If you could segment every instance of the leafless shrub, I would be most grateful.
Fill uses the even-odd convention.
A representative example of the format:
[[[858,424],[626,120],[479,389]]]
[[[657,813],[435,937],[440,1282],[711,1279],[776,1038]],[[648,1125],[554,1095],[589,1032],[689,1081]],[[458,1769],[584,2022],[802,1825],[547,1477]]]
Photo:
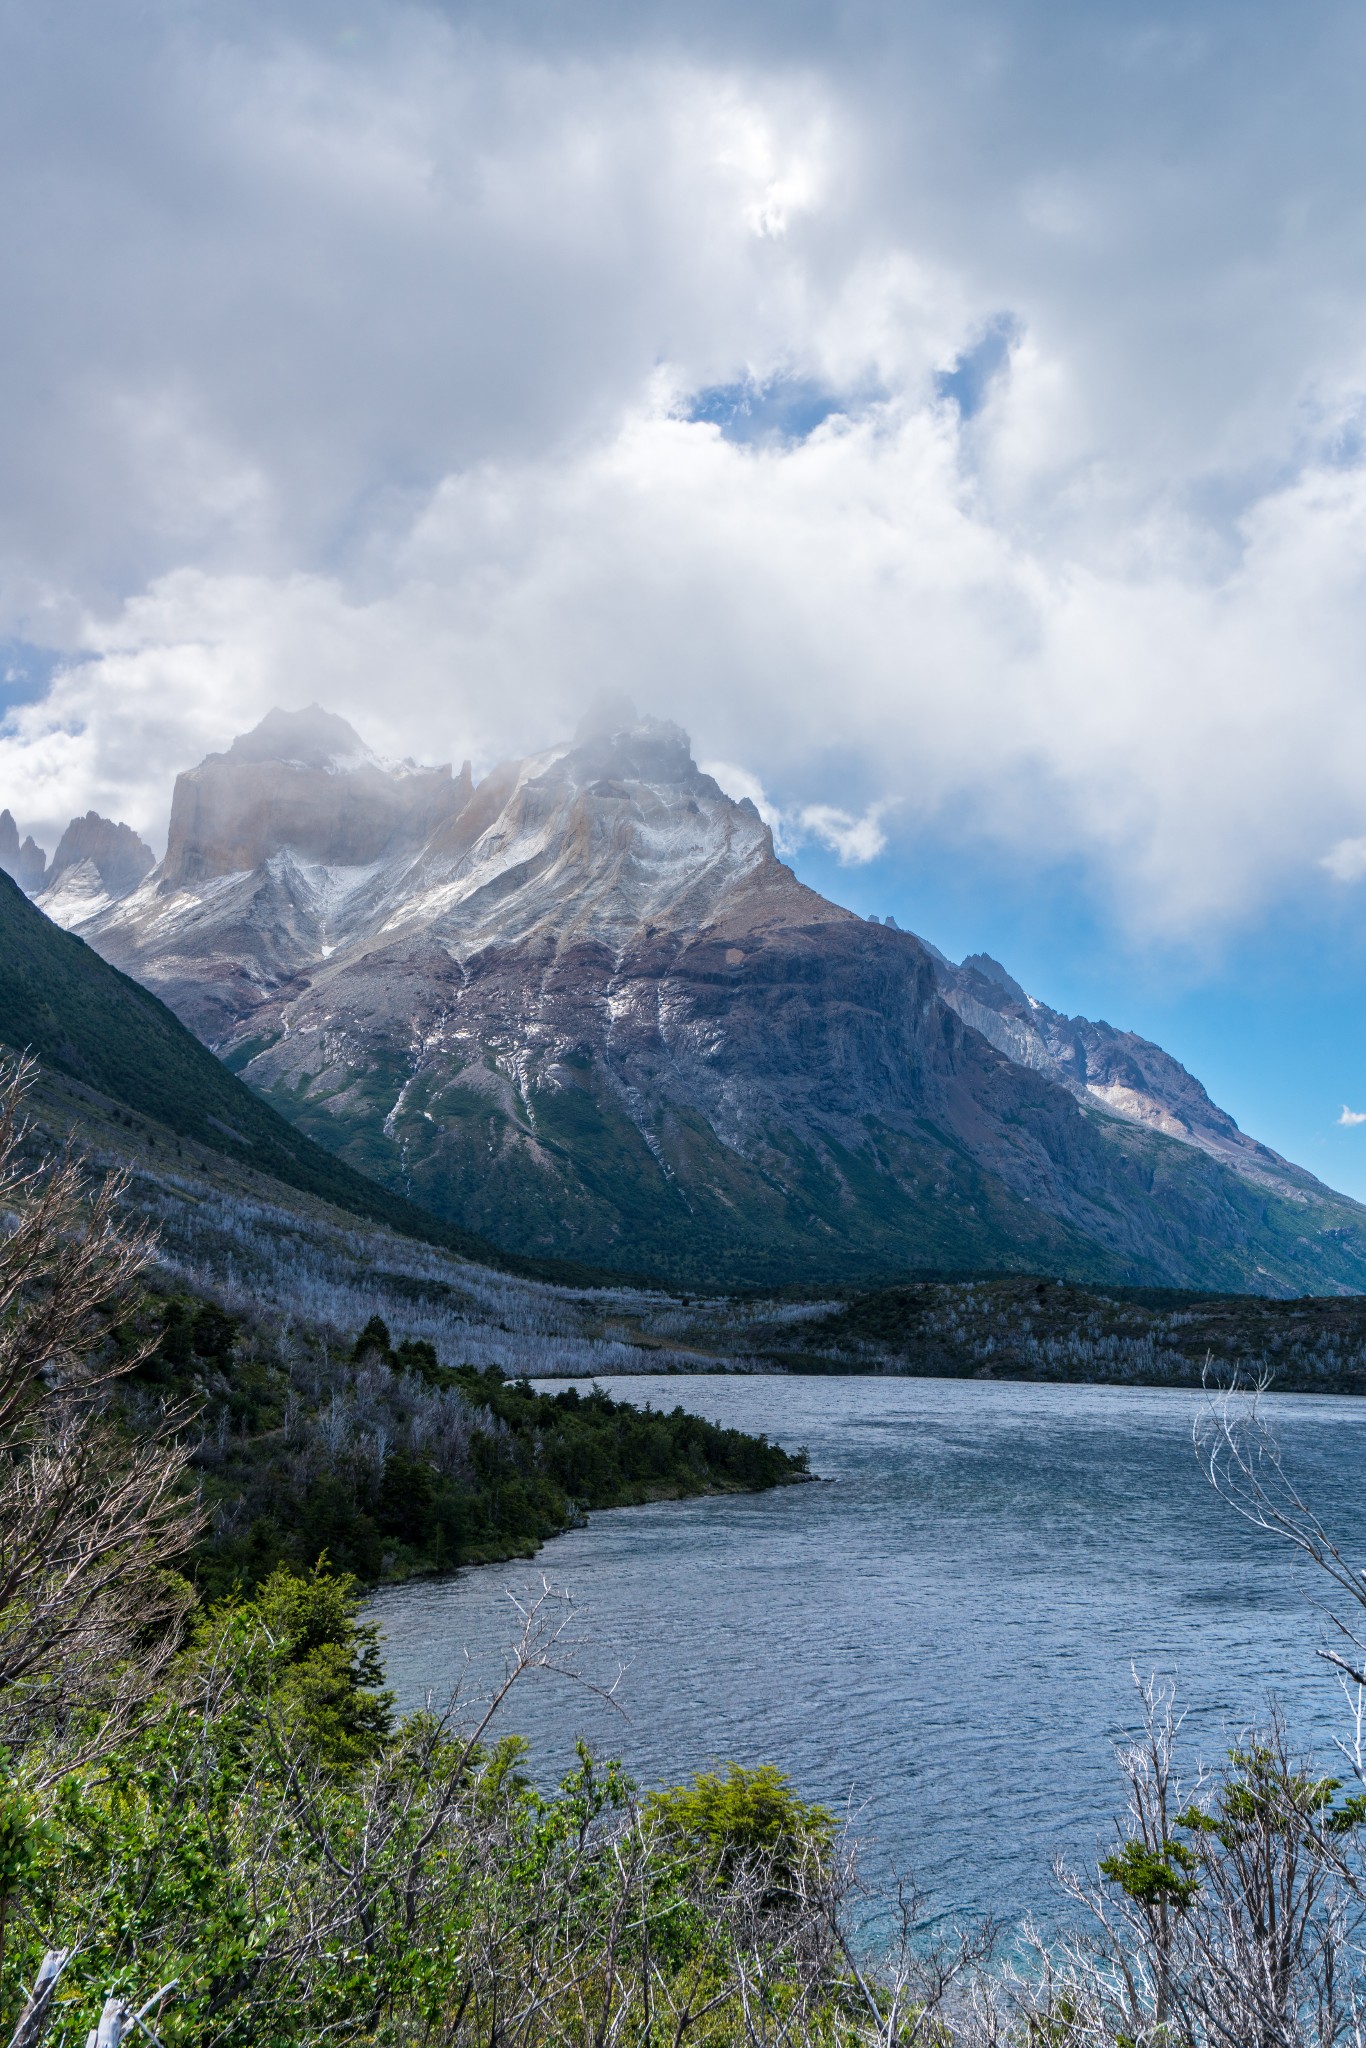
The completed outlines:
[[[113,1175],[91,1189],[81,1156],[73,1150],[25,1164],[23,1105],[35,1068],[23,1060],[0,1072],[0,1215],[8,1220],[0,1239],[0,1742],[21,1748],[39,1724],[50,1726],[98,1706],[110,1727],[155,1681],[189,1596],[168,1570],[194,1537],[198,1518],[180,1483],[187,1457],[174,1415],[134,1440],[119,1430],[109,1408],[113,1383],[141,1361],[136,1351],[119,1356],[109,1341],[120,1307],[152,1254],[152,1239],[119,1221],[123,1182]]]
[[[1354,1717],[1358,1731],[1362,1723],[1360,1691],[1366,1684],[1366,1572],[1351,1563],[1296,1486],[1286,1468],[1281,1447],[1265,1416],[1265,1382],[1246,1393],[1231,1391],[1216,1394],[1196,1421],[1196,1450],[1213,1487],[1235,1512],[1255,1527],[1289,1541],[1314,1563],[1347,1607],[1329,1614],[1337,1643],[1322,1653],[1355,1692]],[[1361,1775],[1360,1741],[1355,1744],[1357,1775]]]
[[[1141,1687],[1144,1733],[1120,1758],[1129,1797],[1114,1849],[1089,1881],[1061,1868],[1060,1885],[1082,1920],[1081,1931],[1015,1975],[1021,2006],[1068,2044],[1185,2043],[1200,2048],[1324,2048],[1356,2042],[1366,1963],[1360,1942],[1361,1911],[1342,1861],[1344,1807],[1334,1801],[1338,1781],[1320,1777],[1292,1752],[1277,1716],[1241,1737],[1224,1766],[1183,1792],[1174,1772],[1179,1723],[1171,1687],[1151,1682]]]

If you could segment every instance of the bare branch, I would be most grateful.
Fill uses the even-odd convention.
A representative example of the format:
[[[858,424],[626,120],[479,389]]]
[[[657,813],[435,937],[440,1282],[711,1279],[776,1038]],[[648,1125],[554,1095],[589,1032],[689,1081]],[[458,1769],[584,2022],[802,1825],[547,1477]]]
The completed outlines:
[[[26,1164],[23,1104],[37,1070],[24,1059],[0,1069],[0,1634],[0,1741],[21,1750],[40,1727],[61,1727],[75,1708],[102,1710],[107,1734],[124,1725],[137,1700],[155,1688],[191,1597],[173,1571],[202,1523],[183,1481],[189,1455],[185,1410],[164,1413],[156,1427],[131,1438],[109,1399],[115,1383],[140,1363],[151,1346],[117,1347],[112,1334],[153,1251],[151,1233],[127,1229],[118,1216],[125,1183],[115,1174],[92,1186],[86,1163],[73,1147]]]

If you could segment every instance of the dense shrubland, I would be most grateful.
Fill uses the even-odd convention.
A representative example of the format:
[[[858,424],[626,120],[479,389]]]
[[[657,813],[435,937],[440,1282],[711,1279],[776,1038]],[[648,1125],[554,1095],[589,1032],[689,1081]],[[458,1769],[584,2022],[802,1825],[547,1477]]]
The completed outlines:
[[[1089,1288],[1062,1281],[1012,1276],[925,1279],[857,1295],[842,1305],[820,1304],[799,1330],[786,1318],[766,1329],[756,1321],[746,1345],[798,1371],[889,1371],[933,1375],[1199,1387],[1211,1371],[1224,1383],[1273,1383],[1280,1390],[1357,1394],[1366,1392],[1366,1300],[1358,1296],[1277,1300],[1254,1296],[1203,1296],[1158,1290]]]
[[[164,2043],[458,2042],[589,2042],[600,2039],[731,2041],[745,2036],[747,2011],[773,2025],[858,2039],[858,1987],[843,1953],[838,1916],[847,1885],[828,1819],[770,1775],[732,1773],[721,1804],[697,1793],[702,1813],[639,1797],[618,1771],[586,1754],[554,1794],[536,1792],[523,1773],[521,1745],[482,1726],[424,1713],[395,1726],[375,1678],[373,1647],[343,1583],[280,1573],[248,1604],[218,1608],[199,1624],[153,1717],[131,1730],[116,1754],[69,1771],[46,1801],[27,1799],[21,1763],[9,1797],[28,1855],[11,1900],[11,2017],[19,1980],[31,1982],[46,1943],[80,1943],[63,1979],[62,2037],[78,2036],[112,1988],[134,2001],[175,1980],[156,2025]],[[557,1661],[554,1632],[534,1625],[520,1652],[524,1667]]]
[[[116,1227],[118,1189],[85,1193],[78,1162],[13,1167],[13,1091],[0,1137],[0,1503],[0,2020],[22,2047],[155,2037],[167,2048],[301,2048],[318,2043],[564,2048],[755,2045],[844,2048],[1328,2048],[1363,2040],[1366,1784],[1358,1718],[1334,1775],[1298,1757],[1275,1719],[1242,1740],[1222,1771],[1183,1789],[1177,1778],[1178,1723],[1168,1694],[1147,1690],[1144,1735],[1122,1759],[1130,1808],[1092,1881],[1063,1876],[1072,1932],[1057,1942],[985,1928],[960,1936],[926,1922],[913,1892],[868,1910],[847,1835],[772,1769],[725,1768],[647,1795],[585,1750],[556,1791],[537,1788],[504,1721],[530,1672],[576,1683],[573,1646],[553,1595],[531,1610],[497,1693],[397,1719],[352,1578],[277,1562],[243,1594],[199,1602],[179,1569],[203,1539],[203,1514],[186,1473],[198,1419],[171,1404],[188,1388],[219,1421],[224,1489],[240,1443],[290,1435],[292,1400],[338,1459],[385,1424],[386,1450],[457,1467],[480,1435],[497,1447],[523,1438],[562,1487],[609,1483],[665,1439],[623,1437],[619,1410],[602,1400],[585,1435],[573,1410],[500,1379],[448,1377],[432,1355],[372,1325],[340,1362],[257,1352],[222,1307],[164,1299],[150,1322],[134,1296],[146,1250]],[[1302,1545],[1347,1601],[1334,1658],[1354,1700],[1366,1676],[1352,1613],[1366,1603],[1366,1584],[1292,1492],[1255,1417],[1216,1416],[1206,1452],[1233,1506]]]
[[[724,1490],[754,1490],[806,1477],[806,1457],[674,1408],[670,1412],[613,1400],[599,1388],[542,1393],[494,1368],[444,1367],[426,1339],[394,1340],[375,1315],[351,1344],[336,1344],[324,1330],[229,1313],[214,1301],[155,1297],[119,1325],[118,1338],[137,1358],[125,1380],[124,1411],[149,1423],[165,1401],[194,1406],[192,1465],[209,1518],[190,1565],[202,1592],[251,1591],[281,1562],[306,1570],[321,1556],[365,1583],[526,1554],[594,1509]]]

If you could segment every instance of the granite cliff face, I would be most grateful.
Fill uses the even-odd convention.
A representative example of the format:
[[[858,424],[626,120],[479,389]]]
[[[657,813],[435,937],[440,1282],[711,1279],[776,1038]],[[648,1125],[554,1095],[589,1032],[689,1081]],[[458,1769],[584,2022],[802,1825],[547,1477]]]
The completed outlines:
[[[29,834],[21,845],[17,825],[8,808],[0,811],[0,868],[31,895],[42,885],[46,868],[46,855]]]
[[[867,1277],[930,1267],[1018,1268],[1284,1293],[1366,1288],[1366,1211],[1246,1140],[1185,1072],[1145,1042],[1039,1009],[991,962],[951,967],[910,934],[855,918],[797,882],[752,805],[735,802],[694,765],[684,733],[657,721],[594,732],[485,777],[378,763],[343,722],[316,711],[271,719],[177,783],[167,860],[130,894],[77,922],[83,937],[154,990],[280,1110],[353,1164],[497,1243],[712,1284]]]
[[[384,767],[344,721],[315,707],[300,714],[272,713],[254,730],[176,781],[162,882],[167,889],[193,888],[217,878],[256,869],[287,846],[301,862],[344,869],[362,867],[421,845],[436,827],[456,814],[472,793],[469,767],[454,781],[449,768]]]
[[[60,841],[38,895],[43,908],[58,922],[70,925],[84,920],[132,892],[155,865],[154,854],[128,825],[107,820],[91,809],[84,817],[72,819]]]
[[[29,835],[20,846],[17,826],[8,808],[0,812],[0,866],[28,895],[38,897],[48,915],[59,924],[70,927],[87,921],[133,890],[156,864],[153,853],[128,825],[107,820],[92,810],[84,816],[70,820],[49,866],[44,850]]]

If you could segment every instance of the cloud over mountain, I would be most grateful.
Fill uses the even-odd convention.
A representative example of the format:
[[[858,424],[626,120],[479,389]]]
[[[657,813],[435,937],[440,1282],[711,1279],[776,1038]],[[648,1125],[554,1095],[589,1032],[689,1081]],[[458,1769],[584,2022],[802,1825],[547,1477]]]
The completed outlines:
[[[687,722],[704,752],[760,774],[786,821],[849,859],[915,831],[1082,865],[1133,927],[1205,930],[1342,873],[1366,823],[1363,550],[1366,516],[1362,134],[1349,98],[1366,28],[1344,5],[1299,22],[1260,6],[1114,16],[1078,6],[970,4],[948,12],[584,8],[565,19],[538,7],[283,8],[134,9],[120,0],[42,21],[16,8],[0,24],[0,169],[14,198],[0,232],[9,291],[0,358],[15,403],[0,429],[0,630],[66,657],[49,691],[14,707],[0,737],[0,797],[40,838],[91,807],[161,839],[170,776],[281,702],[360,715],[385,753],[492,758],[567,727],[602,687]]]

